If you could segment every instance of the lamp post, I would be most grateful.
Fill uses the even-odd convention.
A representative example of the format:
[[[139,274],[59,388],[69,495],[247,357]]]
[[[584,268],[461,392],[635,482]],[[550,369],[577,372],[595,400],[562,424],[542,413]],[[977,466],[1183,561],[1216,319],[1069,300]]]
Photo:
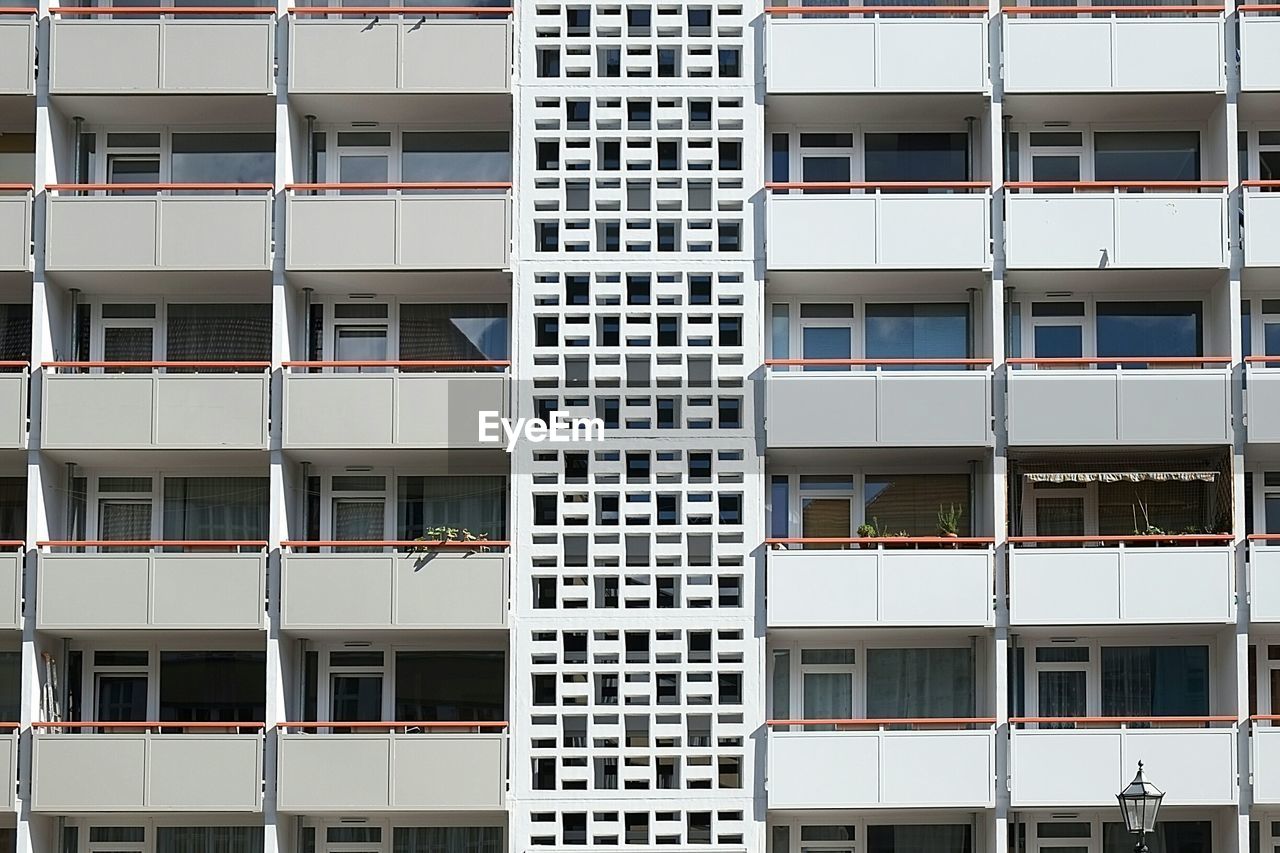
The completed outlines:
[[[1127,831],[1139,836],[1134,849],[1136,853],[1149,853],[1144,839],[1147,834],[1154,831],[1157,814],[1165,794],[1145,779],[1143,773],[1143,764],[1139,760],[1137,774],[1133,780],[1117,797]]]

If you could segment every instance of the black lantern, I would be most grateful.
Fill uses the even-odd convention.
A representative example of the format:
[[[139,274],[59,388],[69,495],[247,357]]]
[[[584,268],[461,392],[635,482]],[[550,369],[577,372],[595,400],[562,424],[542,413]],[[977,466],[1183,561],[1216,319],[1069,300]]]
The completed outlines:
[[[1133,781],[1121,792],[1117,796],[1126,828],[1129,832],[1139,835],[1134,849],[1136,853],[1147,853],[1145,838],[1146,834],[1154,831],[1157,814],[1165,794],[1144,778],[1142,762],[1138,762],[1138,771]]]

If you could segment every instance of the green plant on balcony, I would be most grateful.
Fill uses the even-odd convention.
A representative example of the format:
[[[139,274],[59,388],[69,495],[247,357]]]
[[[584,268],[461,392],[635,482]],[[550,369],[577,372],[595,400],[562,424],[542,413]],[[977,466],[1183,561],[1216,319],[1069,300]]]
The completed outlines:
[[[945,537],[952,538],[958,538],[962,509],[954,504],[944,507],[940,505],[937,512],[937,526],[940,534]]]
[[[433,547],[446,547],[467,552],[486,552],[490,550],[485,544],[488,540],[488,533],[475,533],[466,528],[459,528],[447,526],[433,526],[425,529],[422,536],[417,537],[415,541],[424,543],[423,546],[413,550],[428,550]],[[464,543],[453,547],[448,543]]]

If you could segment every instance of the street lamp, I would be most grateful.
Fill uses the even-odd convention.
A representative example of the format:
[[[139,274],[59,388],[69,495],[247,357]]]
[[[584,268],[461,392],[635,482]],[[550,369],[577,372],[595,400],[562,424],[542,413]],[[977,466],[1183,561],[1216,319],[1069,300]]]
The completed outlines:
[[[1157,813],[1165,794],[1144,778],[1142,769],[1143,765],[1139,760],[1137,774],[1133,780],[1117,797],[1127,831],[1139,835],[1134,849],[1136,853],[1149,853],[1144,839],[1147,834],[1154,831]]]

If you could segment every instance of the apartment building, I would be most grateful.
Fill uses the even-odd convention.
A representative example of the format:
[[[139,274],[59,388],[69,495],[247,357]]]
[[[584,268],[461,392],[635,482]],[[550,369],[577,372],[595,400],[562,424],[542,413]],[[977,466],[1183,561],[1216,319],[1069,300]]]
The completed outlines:
[[[689,850],[722,853],[1123,853],[1130,843],[1114,798],[1141,762],[1165,796],[1154,853],[1264,853],[1280,845],[1280,5],[750,5],[739,0],[262,6],[228,0],[59,6],[0,0],[0,775],[0,853],[471,853]],[[599,418],[604,442],[483,441],[478,415]]]

